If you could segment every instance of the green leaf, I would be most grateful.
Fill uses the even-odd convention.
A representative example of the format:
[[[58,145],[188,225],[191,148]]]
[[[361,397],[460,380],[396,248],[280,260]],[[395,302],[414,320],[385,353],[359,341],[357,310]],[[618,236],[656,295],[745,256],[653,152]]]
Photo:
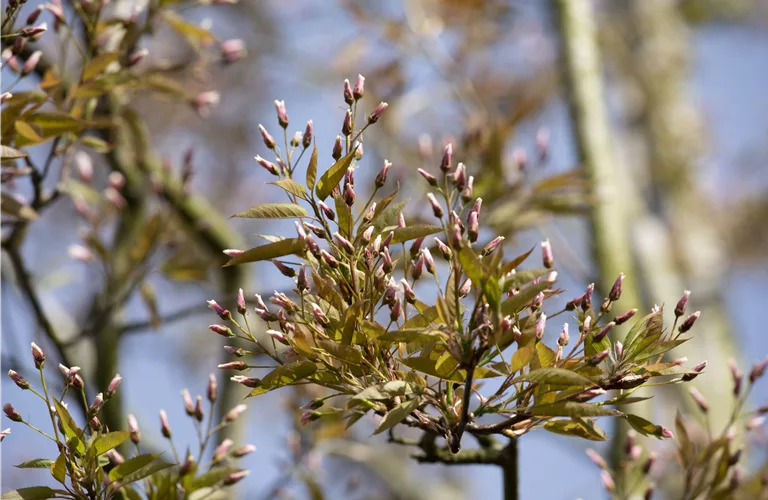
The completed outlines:
[[[341,158],[335,163],[322,175],[317,184],[316,189],[316,194],[320,200],[325,200],[342,179],[354,159],[355,151],[351,150],[348,154]]]
[[[251,262],[267,260],[287,255],[301,253],[306,249],[306,241],[298,238],[289,238],[250,249],[246,251],[242,254],[228,261],[224,266],[225,267]]]
[[[28,153],[21,151],[5,145],[1,145],[0,148],[0,158],[2,158],[2,163],[9,163],[21,158],[24,158],[28,156]]]
[[[468,247],[462,247],[459,251],[458,256],[464,272],[470,279],[475,287],[481,287],[486,277],[486,272],[478,255]]]
[[[42,129],[46,137],[50,137],[54,135],[83,130],[87,125],[87,123],[64,112],[37,112],[25,118],[31,124],[36,125]]]
[[[520,265],[529,257],[536,247],[532,247],[529,251],[516,257],[502,266],[500,272],[501,275],[505,275],[516,269]]]
[[[578,419],[576,420],[555,420],[547,422],[544,426],[545,430],[558,434],[578,437],[594,441],[606,441],[607,437],[604,431],[591,420],[586,420]]]
[[[306,185],[310,192],[314,189],[316,180],[318,159],[318,152],[317,147],[315,142],[313,146],[313,150],[308,164],[306,175]]]
[[[525,381],[532,383],[554,385],[575,386],[586,387],[594,385],[591,380],[579,374],[569,370],[560,368],[541,368],[516,378],[513,383]]]
[[[501,284],[502,290],[506,292],[512,289],[521,287],[526,284],[549,273],[549,269],[542,268],[540,269],[524,270],[511,275],[507,275],[502,279]]]
[[[267,183],[269,184],[275,185],[281,188],[288,193],[293,194],[297,196],[302,199],[306,199],[306,191],[303,186],[299,184],[291,179],[282,179],[280,180]]]
[[[253,389],[248,396],[256,396],[277,388],[285,386],[297,381],[308,377],[317,371],[317,367],[314,363],[306,361],[301,361],[280,366],[273,370],[262,379],[260,386]]]
[[[419,328],[414,329],[400,329],[402,330],[388,332],[382,335],[377,338],[378,341],[396,343],[396,342],[415,343],[433,343],[442,342],[446,339],[446,335],[440,331],[432,330],[426,330]]]
[[[553,365],[556,357],[556,353],[552,349],[542,342],[538,342],[536,345],[536,352],[538,356],[538,360],[541,367],[545,368],[549,367]]]
[[[350,345],[342,344],[327,340],[319,340],[317,343],[321,349],[330,355],[338,359],[357,365],[362,362],[362,354],[358,349]]]
[[[439,368],[436,360],[424,357],[412,357],[403,359],[400,361],[407,366],[417,371],[443,379],[460,382],[464,382],[464,371],[455,369],[456,365],[455,359],[452,363],[443,362]]]
[[[76,424],[66,408],[57,400],[53,397],[54,406],[64,429],[66,435],[70,438],[78,438],[84,433]],[[82,450],[78,449],[80,452],[84,451],[84,446],[80,440],[80,444],[83,448]]]
[[[130,438],[130,432],[124,431],[116,431],[103,435],[99,435],[92,444],[91,446],[94,456],[98,456],[120,445]]]
[[[382,385],[378,385],[369,387],[360,392],[351,398],[353,400],[384,400],[389,399],[395,396],[400,396],[412,394],[413,390],[411,386],[408,382],[401,380],[395,380]]]
[[[62,452],[57,459],[54,464],[51,465],[49,469],[54,479],[63,484],[65,483],[67,469],[66,468],[66,457]]]
[[[81,144],[97,152],[102,153],[106,153],[112,150],[112,146],[105,141],[97,137],[93,136],[82,136],[80,139]]]
[[[443,231],[443,228],[428,224],[419,224],[396,229],[395,228],[392,243],[397,244],[423,237],[438,233]]]
[[[34,487],[20,488],[20,489],[9,491],[3,494],[0,498],[2,500],[43,500],[53,498],[57,495],[56,491],[48,487],[42,486],[36,486]]]
[[[229,218],[270,218],[268,219],[284,218],[303,217],[308,215],[307,210],[297,204],[290,202],[283,202],[281,203],[274,203],[258,205],[252,207],[245,211],[237,213]]]
[[[630,352],[632,352],[636,342],[640,341],[645,335],[654,317],[661,317],[661,311],[656,311],[647,315],[635,323],[626,336],[624,342],[624,352],[626,353],[625,357],[629,359]]]
[[[413,411],[417,409],[420,403],[419,397],[402,403],[397,406],[388,412],[386,414],[377,427],[374,434],[378,434],[389,429],[402,421],[410,415]]]
[[[17,468],[49,468],[55,461],[48,459],[36,458],[38,459],[33,459],[14,466]]]
[[[552,283],[547,281],[543,281],[533,285],[531,285],[521,290],[518,294],[513,296],[501,303],[501,310],[503,315],[513,315],[518,313],[530,304],[540,292],[551,288]]]
[[[167,9],[162,11],[162,15],[171,28],[190,42],[196,45],[201,44],[209,44],[215,42],[216,38],[209,32],[201,27],[190,23],[172,11]]]
[[[436,306],[431,306],[421,311],[419,315],[414,315],[407,321],[403,325],[403,330],[422,328],[427,326],[438,318],[438,312]]]
[[[163,453],[156,453],[154,454],[141,454],[136,456],[113,468],[109,473],[109,477],[110,481],[118,481],[133,473],[138,471],[152,462],[159,457]]]
[[[588,403],[572,402],[557,402],[559,403],[545,404],[533,406],[526,412],[534,416],[552,416],[575,417],[619,416],[624,415],[619,411],[607,408]]]
[[[241,471],[242,469],[231,467],[216,467],[208,471],[185,482],[185,488],[188,493],[215,485],[231,474]]]
[[[0,195],[0,208],[2,209],[2,213],[16,217],[22,220],[35,220],[39,218],[38,213],[31,207],[20,202],[14,197],[7,193],[3,192]]]
[[[120,54],[116,52],[109,52],[100,55],[94,58],[84,67],[82,75],[82,80],[87,81],[92,79],[99,75],[111,64],[119,59]]]
[[[630,426],[642,435],[655,437],[659,439],[663,439],[663,427],[655,424],[639,416],[632,414],[626,414],[625,417]]]
[[[14,127],[17,133],[26,139],[32,142],[32,144],[37,143],[44,141],[44,138],[29,124],[23,121],[19,121],[14,122]]]
[[[163,470],[174,466],[176,464],[163,462],[153,462],[131,473],[125,475],[121,480],[121,485],[126,485],[138,481]]]

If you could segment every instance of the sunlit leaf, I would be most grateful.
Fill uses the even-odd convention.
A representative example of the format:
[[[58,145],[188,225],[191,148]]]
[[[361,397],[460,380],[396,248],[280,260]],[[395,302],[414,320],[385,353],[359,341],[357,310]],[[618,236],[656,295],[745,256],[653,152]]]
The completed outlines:
[[[114,52],[108,52],[97,56],[90,61],[83,69],[82,76],[82,81],[88,81],[98,76],[111,64],[120,58],[120,53]]]
[[[314,189],[316,180],[318,159],[318,152],[316,142],[313,145],[313,150],[309,160],[306,175],[306,185],[311,193]]]
[[[188,480],[185,479],[185,488],[188,493],[204,488],[212,486],[218,483],[228,476],[233,473],[239,472],[242,469],[231,467],[215,467],[204,473]]]
[[[83,432],[77,425],[65,407],[56,398],[52,398],[58,416],[66,435],[70,438],[79,438]],[[84,452],[84,446],[81,441],[78,448],[82,447],[79,451]]]
[[[401,403],[387,413],[386,414],[377,427],[374,434],[378,434],[391,428],[404,420],[415,410],[417,409],[420,403],[420,399],[416,398],[411,400]]]
[[[245,263],[267,260],[292,254],[296,254],[302,252],[306,249],[306,241],[302,239],[294,238],[279,241],[247,250],[242,254],[232,259],[225,264],[225,267]]]
[[[288,193],[295,195],[302,199],[306,199],[306,191],[303,186],[299,184],[291,179],[280,179],[280,180],[267,183],[270,184],[275,185],[281,188]]]
[[[395,228],[392,243],[396,244],[435,234],[444,230],[440,227],[427,224],[422,224],[418,225],[414,225],[396,229]]]
[[[551,367],[553,368],[541,368],[530,372],[515,379],[514,382],[520,382],[524,381],[532,383],[555,385],[575,386],[586,387],[594,385],[591,380],[581,375],[570,370]]]
[[[38,459],[33,459],[22,463],[14,466],[20,468],[49,468],[55,461],[48,459],[36,458]]]
[[[619,416],[623,414],[619,411],[587,403],[573,402],[559,402],[550,404],[536,405],[532,406],[527,412],[534,416],[552,416],[575,417]]]
[[[326,340],[320,340],[316,343],[327,353],[336,358],[356,365],[362,363],[362,353],[355,347]]]
[[[401,362],[407,366],[417,371],[443,379],[463,382],[465,376],[463,370],[458,370],[454,369],[455,365],[455,360],[451,367],[448,363],[444,363],[438,370],[437,361],[429,358],[421,357],[402,358]]]
[[[655,437],[659,439],[663,439],[663,427],[656,425],[649,421],[639,416],[632,414],[626,414],[625,417],[630,426],[642,435]]]
[[[235,214],[230,218],[266,218],[270,219],[283,218],[303,217],[308,215],[308,212],[301,206],[291,202],[284,202],[282,203],[274,203],[258,205],[252,207],[245,211]]]
[[[17,133],[32,143],[38,143],[44,141],[44,138],[29,124],[21,120],[15,122],[14,126]]]
[[[98,456],[120,445],[130,438],[130,432],[124,431],[114,431],[103,435],[98,436],[91,445],[94,456]]]
[[[262,378],[260,386],[255,388],[251,391],[250,396],[256,396],[277,388],[285,386],[297,381],[308,377],[317,371],[317,367],[313,362],[301,361],[283,365],[278,367]]]
[[[412,386],[407,382],[400,380],[395,380],[382,385],[378,385],[369,387],[360,392],[351,398],[353,400],[383,400],[390,399],[395,396],[402,396],[412,394],[413,390]]]
[[[57,496],[56,490],[43,486],[36,486],[34,487],[20,488],[20,489],[8,491],[2,495],[1,500],[43,500],[53,498]]]
[[[557,434],[573,436],[594,441],[607,441],[606,433],[592,421],[588,420],[576,419],[578,420],[556,420],[550,421],[544,424],[544,429]]]
[[[66,465],[66,456],[62,452],[58,457],[54,463],[49,468],[52,475],[54,479],[63,484],[64,484],[66,477],[67,470]]]
[[[354,159],[355,151],[353,150],[341,158],[335,163],[322,175],[317,184],[316,189],[316,194],[320,200],[325,200],[342,179]]]
[[[152,462],[159,457],[163,453],[156,453],[154,454],[141,454],[129,459],[113,468],[109,473],[109,479],[112,481],[120,480],[133,473],[138,471]]]

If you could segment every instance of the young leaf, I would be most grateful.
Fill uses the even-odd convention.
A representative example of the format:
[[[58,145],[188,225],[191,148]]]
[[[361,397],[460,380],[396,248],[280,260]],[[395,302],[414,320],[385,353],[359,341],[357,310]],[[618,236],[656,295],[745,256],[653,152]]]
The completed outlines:
[[[118,481],[148,465],[158,458],[163,453],[156,453],[154,454],[141,454],[129,459],[113,468],[109,473],[109,479],[112,481]]]
[[[99,75],[111,64],[119,59],[120,54],[116,52],[107,52],[95,57],[84,67],[82,75],[82,80],[85,81],[91,80]]]
[[[275,185],[281,188],[289,194],[293,194],[297,196],[302,199],[306,199],[306,191],[303,186],[299,184],[291,179],[283,179],[267,183],[270,184]]]
[[[592,381],[585,377],[572,371],[560,368],[541,368],[516,378],[513,383],[524,381],[532,383],[554,385],[575,386],[586,387],[594,385]]]
[[[66,457],[62,452],[57,459],[54,464],[51,465],[49,469],[54,479],[63,484],[65,483],[67,469],[66,468]]]
[[[317,366],[313,362],[304,361],[302,362],[296,362],[280,366],[275,369],[265,376],[261,381],[261,385],[252,390],[249,396],[256,396],[277,388],[285,386],[314,374],[317,370]]]
[[[440,232],[444,229],[440,227],[427,224],[419,224],[396,229],[394,230],[394,234],[392,244],[397,244],[412,240]]]
[[[307,216],[308,212],[301,206],[291,202],[283,202],[281,203],[274,203],[258,205],[252,207],[245,211],[237,213],[229,218],[267,218],[271,219],[280,218],[290,218]]]
[[[459,251],[459,259],[463,269],[466,274],[475,286],[481,287],[486,277],[486,272],[479,257],[468,247],[462,247]]]
[[[155,473],[174,466],[176,464],[163,462],[153,462],[135,471],[125,475],[121,480],[121,485],[126,485],[138,481]]]
[[[130,438],[130,432],[124,431],[114,431],[107,434],[98,436],[91,445],[91,449],[93,449],[93,455],[98,456],[120,445]]]
[[[456,362],[450,363],[443,363],[438,369],[437,364],[437,360],[430,359],[425,357],[412,357],[401,360],[403,364],[417,371],[443,379],[452,381],[463,382],[465,375],[463,371],[454,369]]]
[[[55,461],[48,459],[37,458],[39,459],[33,459],[14,466],[17,468],[49,468]]]
[[[522,254],[508,262],[503,265],[500,271],[500,275],[505,275],[515,269],[527,259],[536,247],[532,247],[527,253]]]
[[[549,273],[550,269],[533,269],[531,270],[526,270],[518,272],[514,274],[505,276],[502,280],[502,290],[506,292],[514,288],[518,288],[536,279]]]
[[[314,190],[316,179],[318,159],[318,152],[317,147],[315,142],[314,144],[312,153],[308,164],[306,176],[306,185],[310,192]]]
[[[420,403],[419,397],[414,399],[401,403],[386,414],[377,427],[374,434],[378,434],[389,429],[395,425],[401,422],[415,410],[417,409]]]
[[[587,403],[571,402],[560,402],[550,404],[536,405],[530,408],[527,412],[534,416],[552,416],[575,417],[619,416],[624,415],[619,411]]]
[[[32,144],[37,143],[44,141],[44,138],[29,124],[20,120],[14,123],[14,127],[17,133],[32,143]]]
[[[78,427],[65,407],[57,400],[53,398],[55,409],[64,429],[66,435],[71,438],[75,437],[79,438],[82,434],[83,431]]]
[[[45,486],[37,486],[33,487],[21,488],[20,489],[8,491],[2,495],[1,500],[44,500],[57,497],[57,491]],[[62,492],[66,494],[68,492]]]
[[[643,418],[633,414],[626,414],[625,417],[631,427],[644,436],[652,436],[662,440],[663,436],[663,428]]]
[[[574,420],[555,420],[547,422],[544,426],[545,430],[558,434],[574,436],[594,441],[606,441],[607,437],[604,431],[591,420],[576,419]]]
[[[355,154],[355,150],[351,150],[348,154],[341,158],[335,163],[322,175],[317,184],[316,189],[316,194],[320,200],[325,200],[342,179],[354,159]]]
[[[362,362],[362,355],[359,350],[352,346],[338,343],[327,340],[319,340],[317,343],[321,349],[333,357],[357,365]]]
[[[417,329],[404,329],[385,333],[377,338],[378,341],[394,343],[398,342],[413,343],[437,343],[442,342],[446,339],[446,335],[440,331],[432,330]]]
[[[518,313],[530,304],[540,292],[549,289],[553,284],[544,280],[534,285],[531,285],[522,289],[518,294],[513,296],[502,302],[501,307],[502,314],[507,315],[513,315]]]
[[[246,251],[242,254],[228,261],[224,266],[225,267],[246,263],[267,260],[292,254],[303,252],[306,248],[306,241],[298,238],[289,238],[250,249]]]
[[[411,385],[404,381],[400,380],[395,380],[382,385],[368,387],[351,398],[353,400],[384,400],[389,399],[395,396],[401,396],[413,393]]]
[[[2,158],[2,163],[9,163],[21,158],[24,158],[28,156],[28,153],[20,151],[11,147],[4,145],[0,146],[0,158]]]

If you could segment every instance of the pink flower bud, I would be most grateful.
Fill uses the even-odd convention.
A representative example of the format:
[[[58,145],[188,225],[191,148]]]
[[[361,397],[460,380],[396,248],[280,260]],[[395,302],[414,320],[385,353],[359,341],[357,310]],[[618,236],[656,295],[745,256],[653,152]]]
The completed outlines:
[[[616,324],[615,322],[610,322],[600,329],[593,337],[593,342],[599,342],[609,334],[612,329]]]
[[[541,242],[542,255],[542,259],[544,267],[549,269],[553,267],[554,262],[552,248],[549,239]]]
[[[663,438],[668,439],[673,439],[674,437],[673,433],[669,429],[662,426],[662,434]]]
[[[235,249],[226,249],[222,252],[226,255],[231,258],[235,258],[243,254],[244,252],[243,250]]]
[[[125,177],[119,172],[114,171],[109,174],[107,179],[108,185],[118,191],[121,191],[124,187],[126,183]]]
[[[473,195],[473,191],[474,177],[469,175],[466,185],[462,191],[462,202],[467,203],[472,199]]]
[[[342,236],[339,232],[334,232],[333,236],[339,246],[347,253],[351,255],[355,253],[355,249],[353,244],[348,240]]]
[[[440,218],[443,216],[443,210],[433,193],[428,193],[427,196],[429,202],[432,208],[435,217]]]
[[[456,171],[454,172],[452,181],[458,190],[463,190],[466,184],[466,168],[464,164],[460,162],[457,166]]]
[[[542,339],[544,334],[546,322],[546,315],[542,313],[539,316],[536,322],[535,329],[535,334],[537,339],[540,340]]]
[[[746,424],[745,428],[749,431],[751,431],[759,427],[763,426],[767,418],[763,415],[764,416],[759,416],[751,418]]]
[[[405,278],[402,278],[401,281],[404,293],[404,297],[407,303],[413,304],[416,302],[416,298],[415,294],[413,290]]]
[[[238,472],[233,473],[225,477],[222,483],[225,486],[230,486],[235,484],[240,481],[246,477],[250,474],[250,470],[243,470]]]
[[[261,134],[264,142],[267,148],[271,150],[275,148],[276,144],[274,139],[265,128],[262,124],[259,124],[258,127]]]
[[[205,118],[209,116],[212,108],[218,104],[220,100],[220,94],[216,91],[206,91],[199,94],[194,98],[192,103],[195,110],[201,118]]]
[[[117,466],[125,462],[124,458],[116,449],[111,449],[105,453],[105,455],[113,466]]]
[[[5,92],[1,94],[0,95],[0,104],[3,104],[12,98],[12,94],[9,92]]]
[[[422,254],[424,258],[425,268],[426,266],[427,271],[434,275],[436,274],[436,266],[433,258],[429,249],[427,248],[422,248]]]
[[[19,387],[24,390],[30,389],[30,383],[22,376],[14,370],[9,370],[8,373],[9,376],[14,382]]]
[[[272,329],[268,329],[265,333],[273,339],[285,345],[289,345],[289,344],[284,333],[280,331]]]
[[[527,164],[527,155],[525,150],[521,148],[517,148],[513,150],[512,159],[513,163],[517,166],[518,170],[524,170]]]
[[[451,258],[452,254],[452,252],[450,248],[438,238],[436,237],[435,236],[434,240],[438,249],[444,257],[447,260]]]
[[[239,458],[245,456],[256,451],[256,446],[252,444],[248,444],[235,449],[232,452],[232,457]]]
[[[244,404],[239,404],[230,410],[225,416],[225,421],[229,423],[234,422],[248,407]]]
[[[587,364],[592,365],[590,366],[595,366],[601,363],[607,358],[609,354],[609,350],[607,349],[587,359]]]
[[[335,218],[335,212],[323,202],[321,200],[318,204],[325,215],[329,220],[333,221]]]
[[[411,270],[411,275],[414,281],[418,280],[423,273],[424,261],[424,257],[423,252],[416,261],[413,266]]]
[[[66,19],[63,11],[60,5],[50,3],[45,5],[46,9],[53,15],[57,22],[66,25]]]
[[[283,101],[275,100],[274,102],[277,114],[278,121],[280,125],[284,129],[288,127],[289,123],[288,117],[286,109],[284,99]]]
[[[134,51],[131,55],[129,55],[126,61],[126,67],[132,67],[140,63],[149,53],[148,49],[144,48],[139,50]]]
[[[105,397],[109,398],[113,397],[122,381],[122,377],[117,373],[111,380],[105,392]]]
[[[689,393],[703,413],[707,413],[709,410],[709,404],[701,393],[695,388],[689,388]]]
[[[548,129],[544,128],[540,128],[537,132],[535,138],[535,144],[540,160],[543,161],[549,156],[549,151],[550,135]]]
[[[393,164],[385,159],[384,164],[382,168],[378,174],[375,180],[375,185],[377,188],[381,188],[385,185],[389,168],[393,165]]]
[[[367,243],[371,241],[372,235],[374,228],[373,226],[370,226],[363,232],[362,237],[364,242]]]
[[[31,25],[35,23],[44,9],[44,5],[38,5],[36,9],[32,12],[29,15],[26,20],[26,25]]]
[[[42,51],[34,51],[26,61],[23,66],[21,71],[21,75],[24,76],[34,71],[42,56]]]
[[[503,317],[501,323],[501,327],[502,333],[507,333],[512,327],[514,323],[514,319],[509,315]]]
[[[342,135],[348,137],[353,133],[352,124],[352,114],[351,110],[347,110],[343,122],[342,129]]]
[[[0,442],[1,442],[11,433],[11,429],[9,428],[8,428],[1,431],[0,432]]]
[[[636,314],[638,310],[636,309],[631,309],[626,312],[620,315],[616,316],[613,320],[613,321],[616,325],[620,325],[626,322],[630,319]]]
[[[127,418],[128,418],[128,424],[129,430],[131,437],[132,443],[139,444],[141,439],[139,426],[136,418],[133,414],[129,414]]]
[[[247,363],[240,361],[233,361],[217,365],[219,369],[232,370],[242,371],[248,369]],[[268,329],[267,333],[270,331]]]
[[[215,324],[213,325],[209,325],[209,329],[213,332],[224,337],[235,337],[235,335],[230,328],[222,325]]]
[[[401,302],[399,298],[396,298],[391,308],[390,317],[391,321],[396,322],[398,321],[401,314],[402,308]]]
[[[643,474],[647,475],[655,462],[656,458],[656,453],[652,452],[650,452],[646,461],[643,466],[642,470]]]
[[[450,143],[445,146],[443,155],[441,160],[440,169],[444,172],[449,172],[452,168],[452,144]]]
[[[349,105],[353,104],[355,99],[354,98],[353,91],[350,83],[348,79],[344,79],[343,94],[345,102]]]
[[[751,368],[749,379],[751,384],[755,383],[758,379],[762,377],[768,367],[768,357],[763,360],[763,361],[754,363],[752,369]]]
[[[362,75],[358,75],[356,83],[354,88],[352,94],[355,100],[359,100],[363,97],[364,93],[364,87],[365,79]]]
[[[617,341],[614,345],[614,349],[616,354],[616,359],[621,359],[623,356],[623,345],[622,343]]]
[[[195,460],[193,456],[188,452],[185,459],[182,463],[179,468],[179,477],[183,477],[189,474],[192,470],[195,465]]]
[[[397,222],[397,226],[400,230],[406,227],[406,223],[403,212],[398,213]]]
[[[202,396],[197,396],[196,399],[194,411],[194,415],[198,422],[202,422],[204,418],[204,413],[203,409]]]
[[[310,303],[310,308],[311,306],[313,316],[318,323],[323,326],[326,326],[330,323],[327,317],[320,307],[315,303]]]
[[[259,386],[261,382],[259,378],[254,378],[238,375],[237,375],[230,378],[230,380],[250,388],[254,388]]]
[[[213,462],[215,463],[220,461],[228,455],[230,451],[230,449],[234,443],[231,439],[225,439],[215,448],[213,456]]]
[[[239,39],[231,39],[221,43],[219,46],[222,58],[226,64],[230,64],[234,63],[246,57],[247,53],[243,40]]]
[[[490,241],[482,250],[482,255],[485,256],[492,254],[499,246],[503,242],[505,238],[502,236],[498,236]]]
[[[394,232],[392,231],[391,230],[383,240],[381,244],[381,249],[385,249],[389,247],[394,237]]]
[[[95,397],[93,402],[89,408],[90,413],[95,413],[99,411],[103,405],[104,401],[104,396],[102,393],[98,393]]]
[[[479,229],[478,212],[474,211],[471,211],[468,216],[467,227],[467,232],[469,241],[473,243],[477,241],[479,234]]]
[[[558,344],[562,347],[564,347],[568,345],[569,341],[569,327],[567,323],[565,323],[561,332],[558,340]]]
[[[231,320],[232,317],[231,312],[221,306],[214,300],[207,301],[209,307],[217,313],[219,317],[225,320]]]
[[[7,403],[3,406],[3,410],[5,414],[11,421],[18,422],[24,422],[22,417],[13,406],[11,403]]]
[[[438,185],[436,177],[431,174],[427,172],[423,169],[420,168],[416,170],[418,171],[418,172],[431,186],[436,187]]]
[[[31,349],[36,368],[40,369],[44,367],[45,355],[42,349],[33,342],[31,344]]]
[[[622,291],[622,286],[624,278],[624,274],[620,273],[613,285],[610,292],[608,297],[610,301],[618,301],[621,295]]]
[[[679,328],[680,333],[684,333],[690,330],[700,315],[700,311],[697,311],[692,314],[686,318]]]
[[[279,171],[277,166],[273,163],[265,159],[258,155],[254,157],[260,166],[261,166],[271,174],[277,176],[279,175]]]
[[[388,103],[382,101],[371,113],[368,117],[368,123],[371,124],[376,123],[379,119],[381,115],[388,107]]]
[[[338,160],[342,157],[343,148],[342,137],[337,134],[334,144],[332,152],[332,156],[334,160]]]
[[[195,413],[195,407],[189,390],[185,388],[181,393],[183,398],[184,405],[186,414],[189,416],[193,416]]]
[[[21,36],[34,40],[38,40],[42,35],[48,29],[47,22],[44,22],[34,27],[27,27],[23,28],[20,32]]]
[[[615,490],[615,483],[609,471],[604,469],[600,473],[601,482],[606,491],[611,492]]]
[[[602,469],[608,469],[608,464],[596,450],[590,448],[586,450],[586,454],[595,465]]]
[[[161,431],[164,437],[170,439],[172,435],[171,427],[168,421],[167,414],[165,410],[160,410]]]

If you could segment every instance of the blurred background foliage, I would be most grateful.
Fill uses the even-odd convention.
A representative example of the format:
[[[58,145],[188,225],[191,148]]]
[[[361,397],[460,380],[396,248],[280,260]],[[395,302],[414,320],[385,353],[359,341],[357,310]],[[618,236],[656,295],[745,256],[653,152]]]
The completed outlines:
[[[603,287],[624,271],[635,288],[623,307],[674,304],[684,289],[692,289],[691,308],[703,311],[697,338],[683,347],[691,361],[709,360],[708,373],[695,383],[713,404],[713,422],[724,422],[732,404],[728,357],[752,363],[768,350],[759,319],[761,299],[768,290],[766,141],[768,101],[762,83],[768,74],[768,2],[757,0],[628,0],[593,2],[587,12],[597,31],[597,90],[604,112],[608,144],[593,156],[585,148],[592,126],[578,119],[578,82],[563,74],[569,34],[561,3],[524,0],[304,1],[242,1],[235,3],[162,2],[193,26],[205,26],[219,40],[243,38],[249,57],[232,65],[219,65],[214,45],[160,22],[136,46],[150,51],[134,70],[153,79],[140,91],[114,93],[100,112],[119,114],[125,126],[99,133],[116,147],[104,155],[84,148],[86,158],[71,151],[55,162],[44,185],[48,190],[72,176],[72,160],[93,162],[95,194],[114,170],[127,177],[127,209],[105,218],[102,237],[113,274],[68,258],[68,246],[83,243],[82,220],[69,196],[48,205],[10,252],[4,242],[2,294],[2,366],[22,372],[28,342],[59,346],[62,354],[85,369],[87,382],[102,387],[116,371],[125,376],[122,410],[114,403],[113,423],[129,411],[137,414],[148,438],[160,439],[157,411],[166,406],[172,421],[184,418],[177,394],[191,380],[203,382],[221,358],[221,342],[202,326],[211,317],[203,301],[214,296],[231,300],[240,285],[249,293],[271,293],[277,272],[263,264],[221,271],[224,248],[248,248],[260,242],[256,233],[276,234],[284,228],[225,220],[229,215],[277,195],[261,186],[266,177],[251,157],[266,153],[256,125],[276,128],[272,99],[285,99],[294,129],[313,118],[322,162],[330,163],[331,145],[343,118],[341,81],[365,74],[367,102],[387,101],[391,107],[365,145],[371,181],[385,157],[394,164],[389,177],[399,179],[409,221],[423,217],[425,187],[415,168],[434,168],[447,141],[476,177],[476,194],[483,196],[487,229],[508,237],[508,247],[525,251],[546,237],[552,241],[563,286],[574,294],[592,281]],[[403,451],[337,426],[301,426],[293,409],[314,395],[272,393],[254,402],[239,432],[260,449],[246,465],[255,471],[241,486],[243,498],[456,498],[499,497],[498,471],[417,466],[404,459]],[[542,435],[522,444],[522,497],[595,498],[601,487],[580,452],[582,443],[557,443]],[[3,491],[30,481],[9,465],[29,459],[37,440],[24,437],[3,443]],[[50,62],[67,66],[62,79],[81,70],[75,49],[46,35],[39,43]],[[123,256],[147,239],[157,250],[137,278]],[[220,91],[220,103],[202,120],[189,101],[211,88]],[[653,411],[668,422],[681,399],[673,392],[657,396]],[[112,0],[113,17],[144,10],[143,2]],[[35,312],[25,280],[55,331],[55,340]],[[34,195],[22,177],[6,187],[30,200]],[[240,400],[247,391],[230,386],[224,406]],[[29,151],[42,162],[50,146],[46,143]],[[9,236],[17,224],[3,215],[3,238]],[[33,79],[24,79],[13,92],[35,88]],[[16,76],[3,68],[3,92]],[[18,256],[30,276],[19,276]],[[610,175],[594,175],[597,163]],[[114,288],[130,275],[130,286]]]

